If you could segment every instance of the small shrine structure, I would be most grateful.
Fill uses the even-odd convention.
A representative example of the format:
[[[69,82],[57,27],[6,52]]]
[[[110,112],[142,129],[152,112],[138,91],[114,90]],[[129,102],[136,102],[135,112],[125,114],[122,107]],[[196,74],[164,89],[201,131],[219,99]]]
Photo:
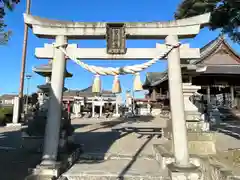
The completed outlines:
[[[104,90],[102,90],[100,94],[93,93],[92,90],[92,86],[89,87],[84,89],[78,90],[69,90],[64,92],[63,95],[63,101],[70,101],[72,105],[72,111],[75,115],[75,117],[81,117],[84,115],[90,115],[87,117],[95,117],[96,112],[100,116],[98,117],[103,117],[103,114],[107,115],[119,116],[119,107],[121,103],[121,99],[120,102],[118,96],[110,91]]]
[[[48,108],[48,102],[51,85],[49,84],[51,84],[52,66],[52,60],[51,60],[47,63],[49,64],[42,65],[35,67],[33,67],[32,71],[41,76],[45,78],[45,84],[39,85],[37,86],[38,90],[38,96],[39,108],[42,109],[47,110]],[[68,78],[72,77],[73,75],[66,70],[65,73],[65,77]],[[63,91],[65,91],[68,89],[65,87],[63,87]]]

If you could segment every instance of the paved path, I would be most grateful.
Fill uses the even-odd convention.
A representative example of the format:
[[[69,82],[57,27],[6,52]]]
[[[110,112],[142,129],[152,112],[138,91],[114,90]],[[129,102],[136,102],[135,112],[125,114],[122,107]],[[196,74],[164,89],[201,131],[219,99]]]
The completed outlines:
[[[139,176],[140,179],[147,179],[150,177],[155,177],[155,179],[160,179],[167,176],[165,171],[160,170],[158,165],[154,159],[153,144],[160,144],[165,142],[166,140],[153,136],[144,135],[137,133],[114,132],[111,128],[122,123],[117,120],[110,122],[105,121],[101,122],[92,119],[84,120],[75,119],[73,122],[77,128],[75,138],[76,142],[84,144],[85,154],[69,171],[64,174],[65,177],[77,178],[78,177],[89,175],[93,177],[104,176],[110,176],[116,178],[123,175],[125,177]],[[240,148],[240,141],[237,139],[223,133],[218,133],[216,145],[219,150],[226,150],[229,148]],[[155,119],[153,124],[157,125],[158,123]],[[90,156],[91,156],[91,160],[85,160]],[[97,158],[93,161],[93,157]],[[143,123],[147,125],[147,122]]]
[[[24,179],[28,174],[28,169],[30,168],[34,168],[39,162],[41,155],[42,154],[36,154],[27,152],[20,148],[21,140],[21,133],[19,128],[10,128],[0,127],[0,161],[1,159],[0,168],[0,179],[3,180],[24,180]]]
[[[141,151],[147,155],[152,154],[152,144],[159,143],[164,143],[158,135],[150,138],[150,136],[140,132],[139,133],[117,132],[112,131],[112,128],[117,125],[124,122],[118,120],[98,122],[99,121],[91,120],[84,121],[76,120],[72,122],[77,128],[77,124],[81,124],[79,128],[75,129],[75,141],[84,145],[85,152],[94,153],[114,153],[128,155],[134,155],[138,149],[142,147],[145,142],[149,144]]]
[[[240,121],[238,120],[236,121],[229,121],[223,122],[218,125],[213,126],[213,129],[217,131],[232,137],[240,140]]]
[[[80,123],[82,125],[75,130],[75,138],[76,142],[84,144],[84,155],[80,159],[69,171],[64,174],[65,177],[78,177],[83,176],[87,174],[95,177],[99,176],[103,177],[104,175],[107,176],[117,177],[122,176],[126,177],[139,176],[139,178],[147,179],[151,177],[154,177],[158,179],[162,176],[166,176],[166,172],[159,171],[159,167],[154,157],[153,144],[159,144],[165,141],[157,136],[146,135],[139,133],[117,132],[113,132],[111,128],[117,125],[123,121],[115,120],[108,122],[107,121],[100,123],[90,119],[86,121],[76,120],[72,121],[75,126]],[[86,160],[87,156],[92,156],[91,161]],[[97,159],[92,160],[94,156]],[[148,164],[146,167],[146,163]]]
[[[130,176],[135,174],[144,175],[142,174],[149,175],[150,174],[158,176],[165,173],[160,171],[153,157],[154,154],[151,145],[163,143],[165,141],[155,136],[142,135],[141,133],[127,133],[113,132],[111,128],[122,122],[118,120],[107,121],[88,119],[83,120],[81,119],[74,119],[72,122],[76,130],[75,133],[75,140],[77,143],[84,144],[85,152],[93,157],[96,156],[96,160],[91,162],[82,162],[80,161],[71,168],[66,174],[74,174],[79,175],[80,172],[85,172],[99,174],[102,168],[102,173],[110,173],[115,175],[123,175]],[[21,135],[19,129],[8,128],[0,127],[0,156],[1,160],[0,167],[0,180],[24,180],[24,178],[28,173],[28,168],[33,168],[40,162],[41,154],[36,154],[25,152],[19,148],[21,143]],[[230,148],[240,148],[240,141],[235,138],[222,133],[220,133],[218,137],[217,146],[223,150]],[[237,124],[229,122],[230,123],[224,124],[228,127],[234,127],[235,129],[239,129]],[[121,161],[118,160],[118,165],[115,164],[116,162],[117,155],[121,155]],[[104,156],[99,158],[98,154],[103,154]],[[87,169],[92,168],[90,172]]]

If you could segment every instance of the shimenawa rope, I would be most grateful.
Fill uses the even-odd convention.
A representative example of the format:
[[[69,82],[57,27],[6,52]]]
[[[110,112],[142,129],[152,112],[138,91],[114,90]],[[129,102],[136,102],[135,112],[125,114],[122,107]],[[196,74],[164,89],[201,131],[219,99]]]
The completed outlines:
[[[63,53],[77,64],[81,66],[83,68],[93,73],[93,74],[104,75],[111,75],[116,76],[114,75],[130,74],[134,74],[140,72],[145,69],[156,63],[158,60],[163,58],[167,56],[174,48],[178,48],[181,44],[179,43],[175,45],[166,44],[167,48],[167,52],[163,52],[158,56],[157,57],[142,64],[134,65],[130,66],[118,67],[115,68],[111,67],[103,67],[91,65],[89,65],[78,59],[75,55],[71,55],[68,53],[67,52],[65,48],[62,48],[68,44],[58,45],[54,44],[52,45],[56,48],[59,48]]]

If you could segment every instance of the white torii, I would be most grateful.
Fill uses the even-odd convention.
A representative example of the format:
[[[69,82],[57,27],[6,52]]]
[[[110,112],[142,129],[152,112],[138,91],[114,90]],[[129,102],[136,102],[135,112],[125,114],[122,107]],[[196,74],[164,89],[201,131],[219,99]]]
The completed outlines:
[[[184,106],[182,88],[182,80],[180,59],[186,59],[199,58],[200,56],[199,49],[191,49],[188,45],[184,45],[181,47],[175,47],[167,54],[168,62],[168,70],[171,112],[172,121],[174,154],[176,165],[180,167],[190,167],[187,139],[186,125],[184,111]],[[51,45],[45,45],[45,48],[37,48],[35,54],[39,58],[43,58],[56,59],[53,63],[51,90],[51,98],[49,104],[49,113],[46,127],[45,140],[42,165],[52,165],[56,163],[58,149],[61,114],[62,89],[64,84],[64,75],[66,64],[66,54],[59,48],[55,48]],[[191,38],[196,36],[199,32],[201,27],[209,23],[210,14],[204,14],[202,15],[180,20],[165,22],[150,22],[144,23],[140,22],[132,23],[124,23],[126,36],[127,39],[165,39],[166,44],[173,45],[178,44],[178,38]],[[105,39],[107,23],[103,22],[90,23],[80,22],[69,22],[50,20],[30,15],[24,14],[24,20],[32,29],[34,34],[41,38],[47,38],[56,39],[55,43],[64,49],[69,39]],[[153,58],[166,48],[166,46],[157,44],[156,48],[152,49],[146,48],[139,49],[133,48],[128,48],[126,54],[122,55],[107,55],[102,48],[93,49],[85,48],[79,48],[74,44],[72,45],[68,45],[66,51],[70,54],[82,59],[146,59]]]

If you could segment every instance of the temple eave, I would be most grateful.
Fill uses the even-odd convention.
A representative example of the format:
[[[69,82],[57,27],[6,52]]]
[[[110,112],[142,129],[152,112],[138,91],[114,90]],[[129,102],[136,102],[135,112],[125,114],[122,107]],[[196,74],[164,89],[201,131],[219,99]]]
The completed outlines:
[[[40,92],[46,92],[44,93],[49,92],[51,84],[47,84],[49,83],[45,84],[39,85],[36,87],[38,88]],[[63,89],[63,91],[67,91],[68,90],[65,86]]]
[[[40,69],[36,67],[35,66],[32,70],[36,73],[40,75],[40,76],[47,77],[51,77],[52,71],[51,69]],[[68,78],[72,77],[74,75],[72,74],[67,71],[65,73],[65,77]]]
[[[47,77],[51,77],[52,72],[43,72],[33,71],[36,73],[40,75],[40,76]],[[65,77],[68,78],[72,77],[74,75],[68,72],[66,72]]]

